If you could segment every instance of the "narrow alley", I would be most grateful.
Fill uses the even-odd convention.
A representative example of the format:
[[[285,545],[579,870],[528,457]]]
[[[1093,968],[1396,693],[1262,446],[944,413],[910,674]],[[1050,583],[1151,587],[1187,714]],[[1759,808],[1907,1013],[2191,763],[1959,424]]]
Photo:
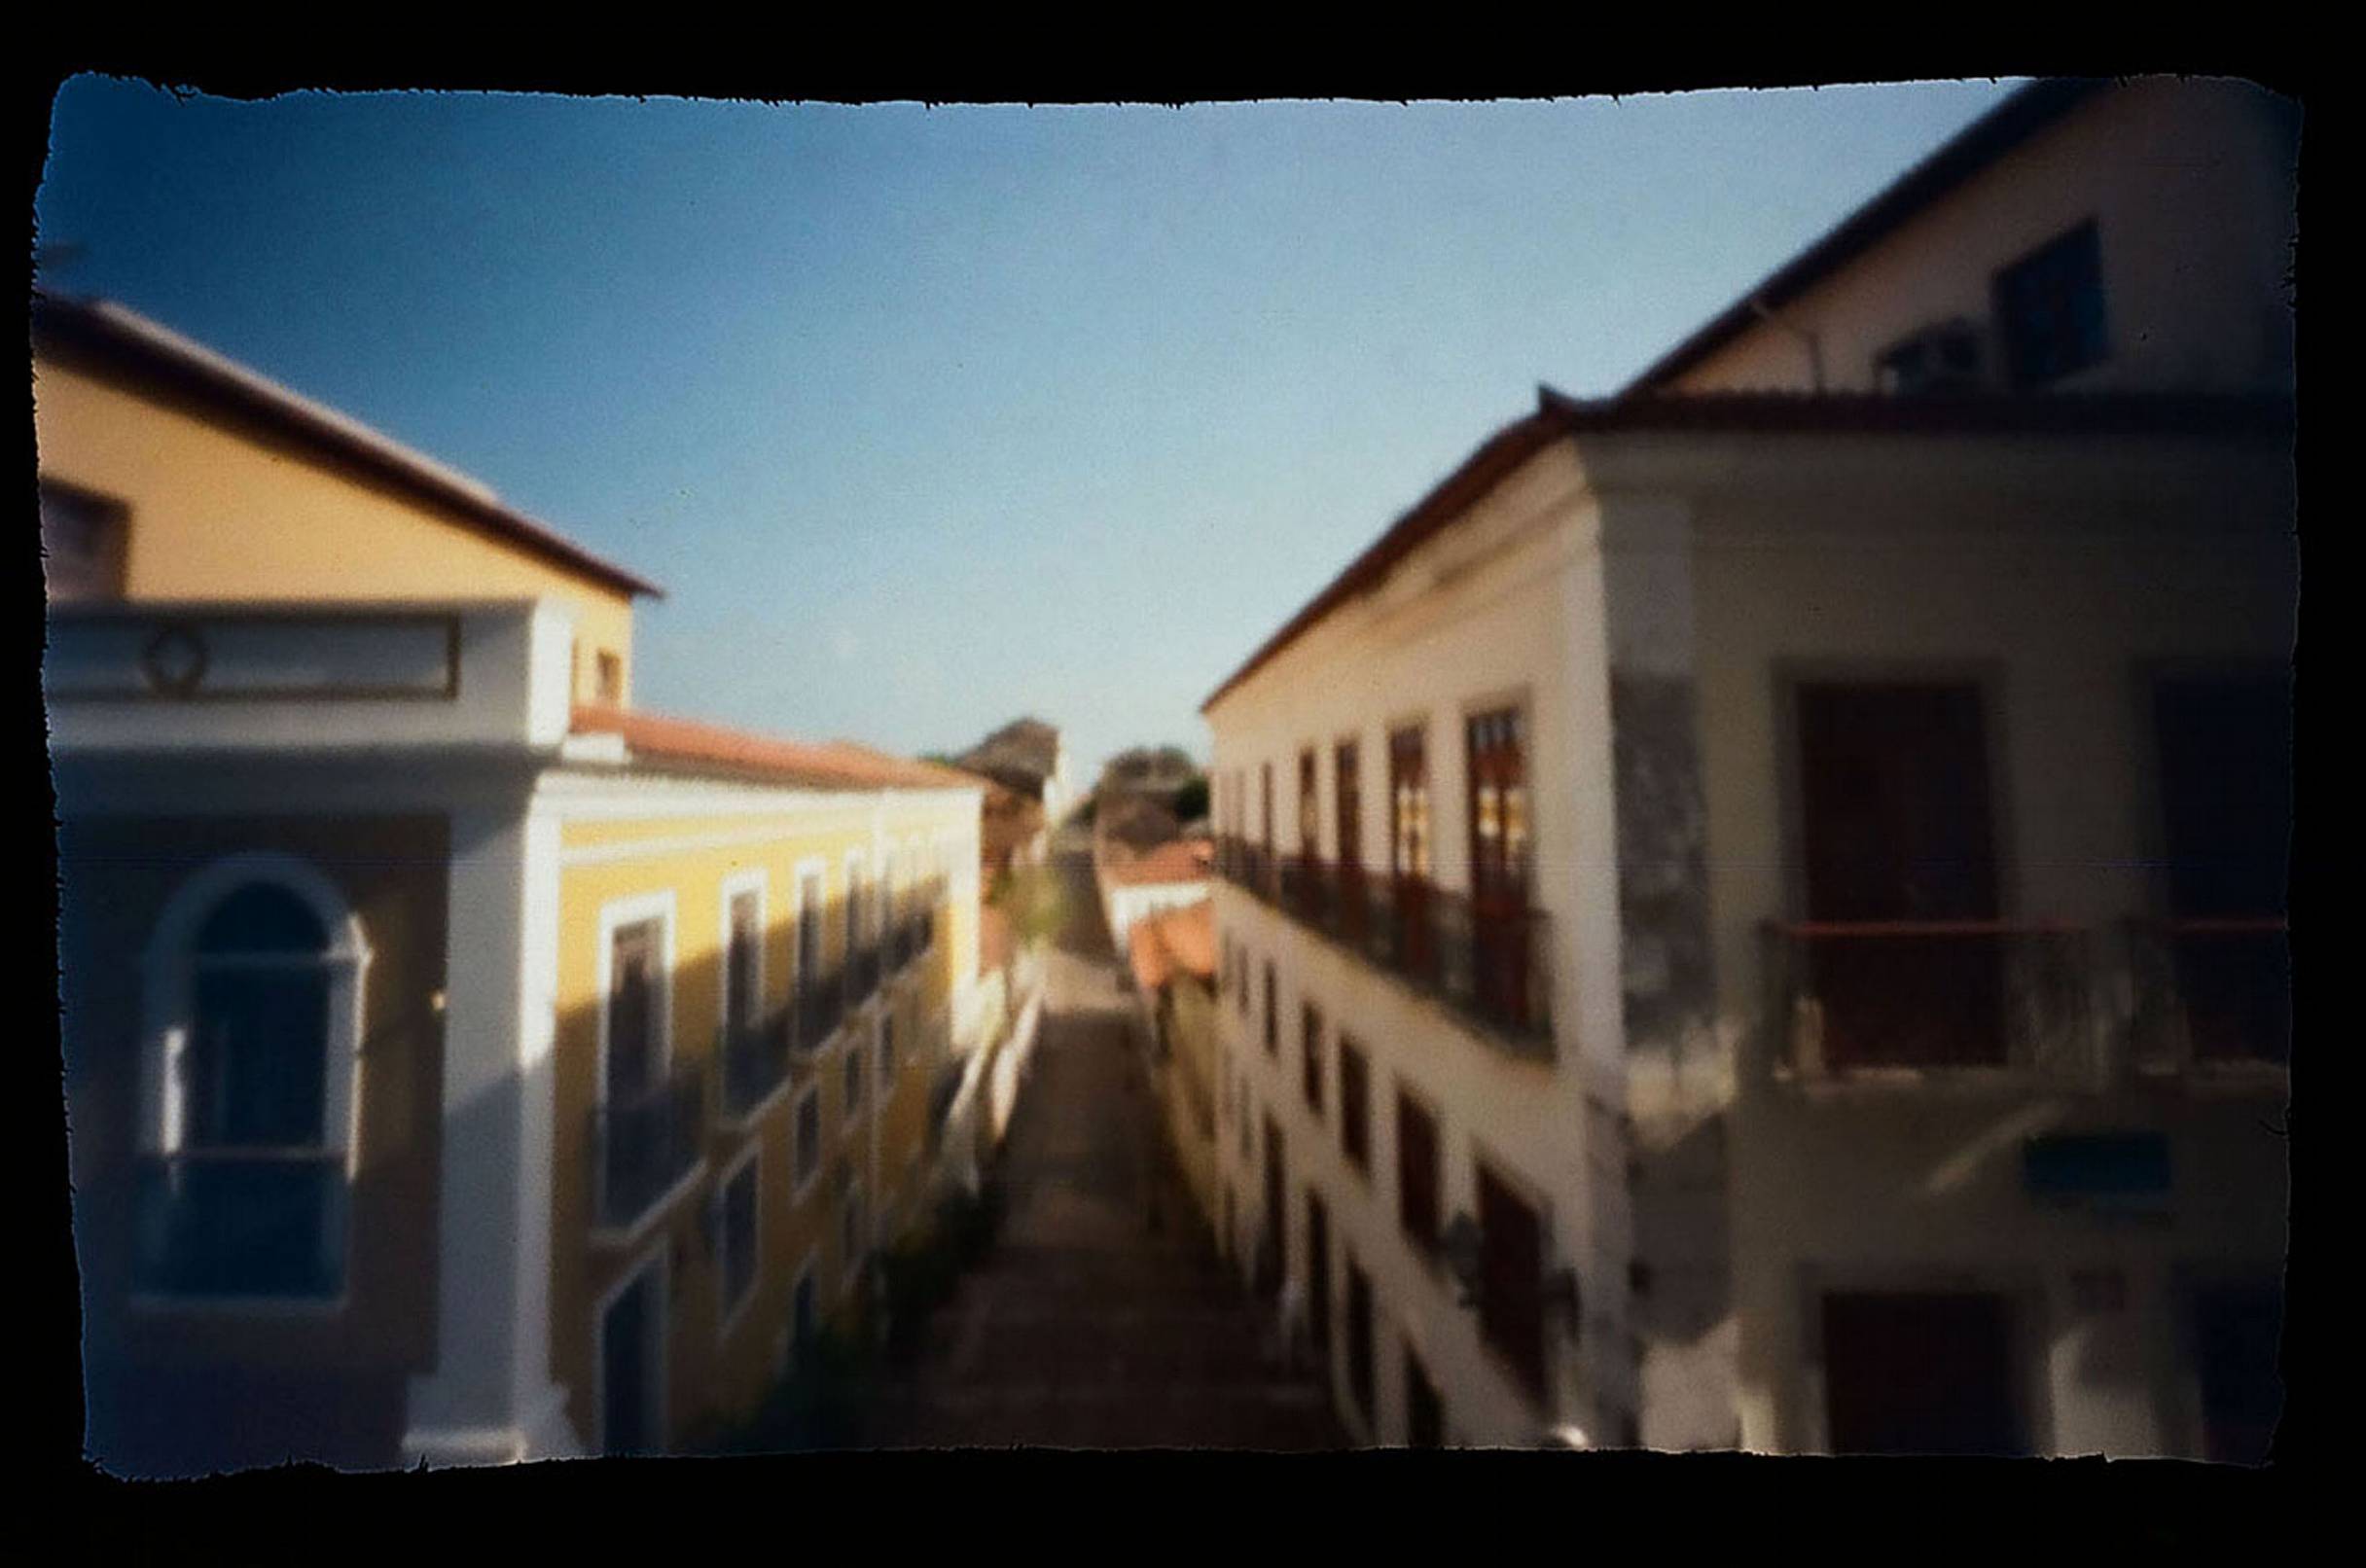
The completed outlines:
[[[1190,1220],[1187,1197],[1159,1138],[1150,1084],[1083,850],[1069,847],[1057,860],[1068,892],[1069,923],[1048,958],[1045,1012],[1030,1076],[1015,1111],[999,1172],[1007,1208],[996,1247],[933,1319],[913,1374],[878,1403],[871,1446],[1215,1447],[1303,1450],[1346,1444],[1310,1369],[1289,1376],[1271,1363],[1257,1308]]]

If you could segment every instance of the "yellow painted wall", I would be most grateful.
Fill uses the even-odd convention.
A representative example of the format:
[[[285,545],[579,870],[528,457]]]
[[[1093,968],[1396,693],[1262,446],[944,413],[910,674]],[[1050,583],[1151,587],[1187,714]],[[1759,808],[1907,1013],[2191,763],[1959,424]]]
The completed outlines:
[[[661,1225],[672,1259],[666,1302],[668,1432],[677,1443],[751,1412],[773,1384],[800,1265],[814,1259],[818,1318],[825,1322],[855,1303],[842,1291],[850,1264],[842,1247],[840,1161],[860,1181],[882,1247],[925,1205],[912,1195],[915,1158],[924,1180],[928,1089],[953,978],[946,913],[938,915],[938,940],[924,957],[899,974],[882,973],[880,997],[820,1055],[799,1061],[789,1090],[767,1106],[751,1132],[710,1139],[707,1183]],[[578,1431],[595,1437],[596,1303],[651,1252],[651,1240],[619,1250],[592,1246],[590,1121],[597,1096],[601,909],[612,902],[671,888],[674,898],[671,1044],[674,1061],[712,1061],[722,998],[723,881],[754,870],[765,873],[765,1002],[768,1010],[792,1000],[799,863],[815,858],[824,863],[824,965],[843,963],[847,853],[862,849],[866,878],[878,875],[874,825],[890,843],[920,841],[960,822],[962,805],[849,797],[795,815],[572,821],[561,825],[562,852],[650,845],[653,853],[565,864],[561,873],[553,1198],[552,1358],[555,1377],[568,1387]],[[719,1266],[699,1233],[702,1200],[752,1138],[760,1142],[759,1273],[753,1301],[720,1337]],[[796,1109],[810,1087],[820,1097],[820,1170],[804,1194],[796,1192],[793,1138]],[[897,1046],[894,1081],[879,1080],[876,1016],[893,1009]],[[864,1103],[850,1117],[844,1086],[848,1050],[861,1050]],[[766,833],[763,838],[695,848],[699,841]]]
[[[502,542],[463,517],[253,421],[66,358],[45,354],[35,360],[36,435],[42,474],[122,502],[129,508],[125,592],[132,599],[208,598],[313,602],[362,599],[551,597],[567,601],[578,617],[577,698],[591,700],[598,649],[614,650],[623,663],[624,699],[631,690],[631,607],[629,595]]]

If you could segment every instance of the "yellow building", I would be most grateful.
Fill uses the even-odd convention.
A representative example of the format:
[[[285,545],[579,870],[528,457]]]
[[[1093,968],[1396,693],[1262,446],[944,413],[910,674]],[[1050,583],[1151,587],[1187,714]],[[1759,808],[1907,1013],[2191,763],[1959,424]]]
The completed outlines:
[[[928,1212],[935,1127],[976,975],[980,780],[849,744],[782,742],[631,708],[631,601],[657,589],[418,455],[113,305],[40,300],[35,306],[35,393],[51,609],[45,676],[59,801],[64,1032],[93,1456],[113,1470],[172,1474],[308,1457],[355,1467],[668,1447],[750,1409],[816,1324],[862,1306],[866,1261]]]

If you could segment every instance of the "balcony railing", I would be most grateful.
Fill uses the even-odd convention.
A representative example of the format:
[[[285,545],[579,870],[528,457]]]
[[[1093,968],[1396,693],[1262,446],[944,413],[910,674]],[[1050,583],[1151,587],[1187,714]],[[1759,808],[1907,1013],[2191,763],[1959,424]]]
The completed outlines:
[[[842,1020],[848,1007],[843,970],[830,970],[802,980],[794,1007],[795,1024],[793,1048],[801,1051],[816,1051],[825,1044]]]
[[[2250,1064],[2287,1064],[2291,1039],[2291,991],[2288,923],[2280,917],[2129,922],[2127,928],[2132,981],[2131,1051],[2135,1067],[2154,1072]]]
[[[662,1082],[630,1100],[610,1100],[592,1112],[592,1146],[595,1167],[595,1210],[600,1229],[628,1230],[680,1183],[698,1161],[705,1129],[706,1077],[701,1063],[679,1065]]]
[[[1300,854],[1272,865],[1258,847],[1234,838],[1219,843],[1220,873],[1302,925],[1335,941],[1485,1026],[1495,1039],[1524,1054],[1551,1054],[1551,917],[1522,903],[1481,900],[1435,886],[1424,879],[1373,876],[1359,867],[1341,866]]]
[[[898,973],[927,953],[933,942],[936,913],[946,898],[943,882],[936,880],[909,894],[913,906],[891,926],[888,940],[891,969]]]
[[[1836,1078],[1868,1071],[2005,1069],[2076,1083],[2093,1082],[2100,1064],[2090,1001],[2096,964],[2091,932],[2069,925],[1962,921],[1770,922],[1763,926],[1775,1072],[1791,1079]]]
[[[725,1116],[734,1119],[745,1118],[787,1081],[796,1035],[797,1010],[791,1006],[758,1021],[737,1026],[726,1025],[718,1030],[717,1056],[723,1068],[720,1077]]]
[[[181,1151],[143,1158],[139,1166],[136,1280],[142,1292],[182,1297],[266,1299],[334,1299],[343,1285],[348,1187],[343,1156],[333,1151]]]

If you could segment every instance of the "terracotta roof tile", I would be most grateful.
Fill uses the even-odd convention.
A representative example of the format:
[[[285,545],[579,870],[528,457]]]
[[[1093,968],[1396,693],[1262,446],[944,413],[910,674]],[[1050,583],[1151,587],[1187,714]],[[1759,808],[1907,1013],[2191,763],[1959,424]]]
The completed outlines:
[[[1210,838],[1173,839],[1137,854],[1128,855],[1113,849],[1103,860],[1102,869],[1110,880],[1127,885],[1137,885],[1185,882],[1208,879],[1213,873],[1214,845]]]
[[[860,789],[902,788],[933,789],[981,787],[981,781],[949,769],[894,756],[849,742],[804,742],[634,710],[583,706],[573,709],[572,730],[578,733],[619,734],[634,761],[830,788]]]

